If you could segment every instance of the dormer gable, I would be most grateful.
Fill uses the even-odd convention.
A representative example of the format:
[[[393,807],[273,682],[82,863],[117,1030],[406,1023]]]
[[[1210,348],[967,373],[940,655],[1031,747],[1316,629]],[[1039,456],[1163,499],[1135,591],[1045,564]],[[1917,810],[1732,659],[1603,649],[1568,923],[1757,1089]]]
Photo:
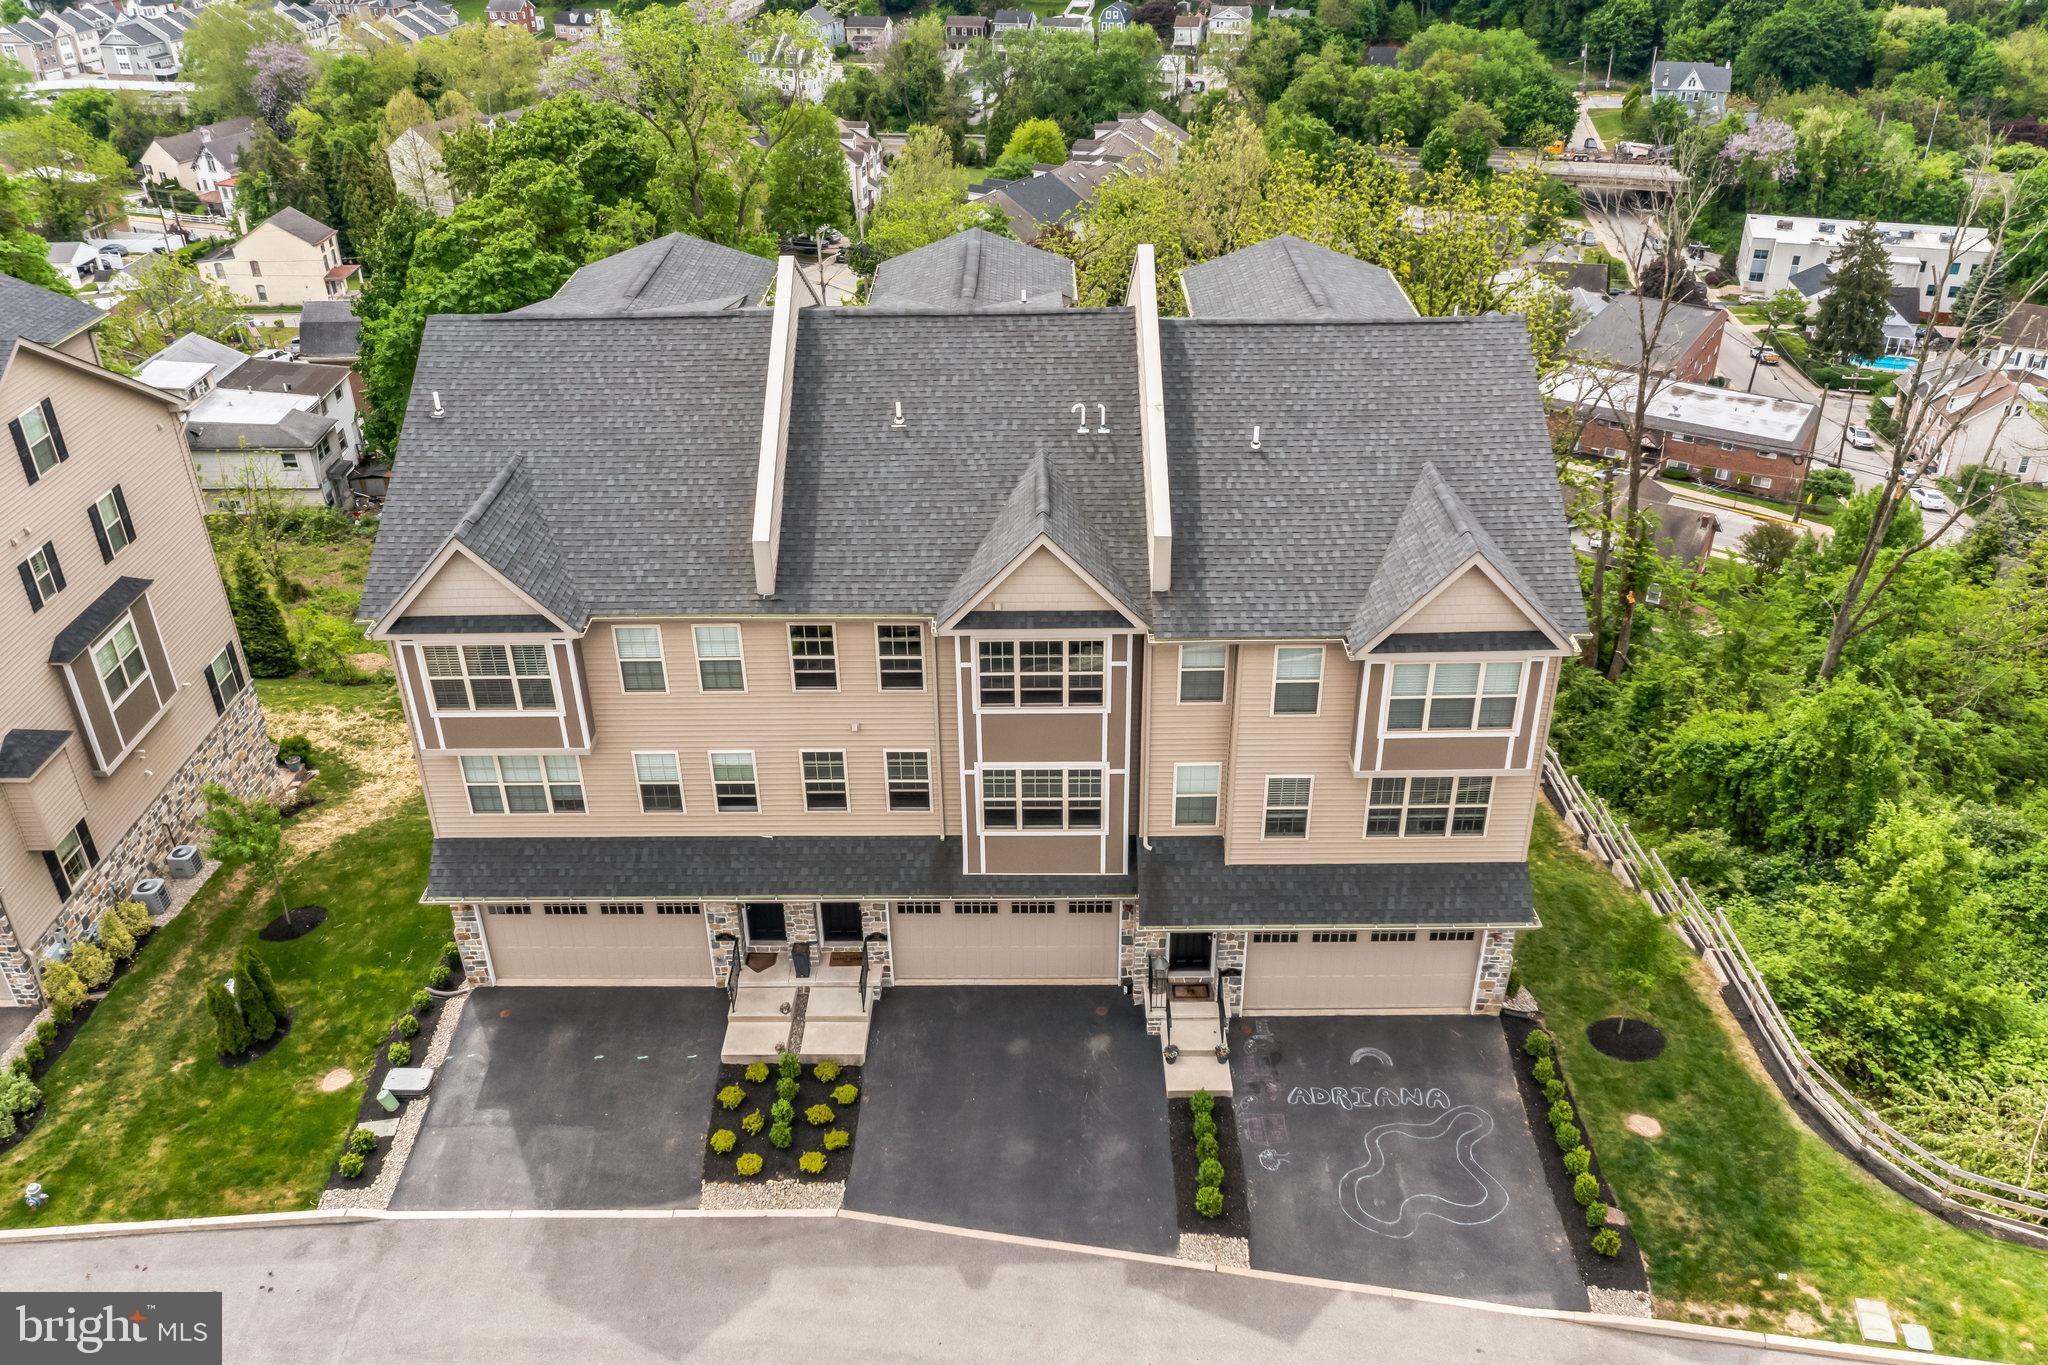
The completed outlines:
[[[1045,454],[1033,456],[939,613],[940,629],[955,629],[974,612],[1111,614],[1135,629],[1145,628],[1132,596],[1101,541]]]

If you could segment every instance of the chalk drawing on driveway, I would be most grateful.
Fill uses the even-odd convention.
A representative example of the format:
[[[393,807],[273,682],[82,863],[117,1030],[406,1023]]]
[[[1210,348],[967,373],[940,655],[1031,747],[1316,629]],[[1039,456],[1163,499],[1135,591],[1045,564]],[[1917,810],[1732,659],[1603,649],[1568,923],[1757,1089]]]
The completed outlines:
[[[1357,1049],[1351,1056],[1350,1063],[1355,1066],[1362,1060],[1369,1057],[1375,1059],[1385,1066],[1392,1067],[1393,1059],[1387,1053],[1380,1049],[1371,1047]]]
[[[1368,1161],[1340,1177],[1338,1188],[1339,1207],[1348,1219],[1369,1231],[1396,1239],[1413,1236],[1427,1219],[1436,1218],[1455,1226],[1479,1226],[1497,1219],[1509,1206],[1508,1189],[1474,1157],[1473,1148],[1494,1130],[1493,1118],[1484,1110],[1465,1104],[1425,1121],[1395,1121],[1373,1127],[1362,1137]],[[1393,1137],[1421,1144],[1451,1141],[1457,1166],[1472,1182],[1455,1196],[1429,1191],[1406,1195],[1390,1218],[1372,1211],[1375,1193],[1384,1188],[1399,1190],[1385,1147]]]
[[[1276,1171],[1291,1160],[1291,1153],[1278,1152],[1269,1147],[1260,1152],[1257,1159],[1262,1167],[1269,1171]]]

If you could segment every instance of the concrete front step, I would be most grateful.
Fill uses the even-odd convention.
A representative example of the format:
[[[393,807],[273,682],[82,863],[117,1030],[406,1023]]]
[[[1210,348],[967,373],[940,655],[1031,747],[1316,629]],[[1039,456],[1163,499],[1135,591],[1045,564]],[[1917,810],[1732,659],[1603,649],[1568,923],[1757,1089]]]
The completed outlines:
[[[1185,1018],[1176,1012],[1172,1041],[1179,1050],[1178,1061],[1166,1063],[1162,1038],[1162,1063],[1167,1092],[1170,1098],[1184,1097],[1203,1089],[1221,1098],[1232,1094],[1231,1074],[1227,1061],[1219,1061],[1214,1054],[1221,1034],[1215,1017]]]
[[[734,1018],[729,1020],[721,1050],[721,1062],[726,1063],[775,1062],[787,1042],[790,1027],[788,1019],[768,1020]]]
[[[750,986],[743,984],[738,992],[730,1016],[730,1020],[767,1021],[781,1020],[785,1031],[792,1016],[795,997],[795,986]]]
[[[799,1050],[800,1059],[807,1063],[823,1060],[831,1060],[846,1065],[864,1065],[869,1030],[865,1020],[820,1020],[808,1014]]]
[[[811,987],[806,1006],[807,1027],[819,1021],[863,1022],[869,1015],[862,1009],[858,985],[825,985]]]

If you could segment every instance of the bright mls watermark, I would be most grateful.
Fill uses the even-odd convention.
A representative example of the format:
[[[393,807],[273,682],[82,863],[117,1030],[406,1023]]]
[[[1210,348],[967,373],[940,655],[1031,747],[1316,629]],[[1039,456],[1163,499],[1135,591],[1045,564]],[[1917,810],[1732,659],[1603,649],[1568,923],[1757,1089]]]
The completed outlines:
[[[0,1293],[0,1360],[12,1365],[32,1365],[85,1358],[109,1362],[156,1362],[160,1365],[218,1365],[222,1360],[222,1296],[221,1292]]]

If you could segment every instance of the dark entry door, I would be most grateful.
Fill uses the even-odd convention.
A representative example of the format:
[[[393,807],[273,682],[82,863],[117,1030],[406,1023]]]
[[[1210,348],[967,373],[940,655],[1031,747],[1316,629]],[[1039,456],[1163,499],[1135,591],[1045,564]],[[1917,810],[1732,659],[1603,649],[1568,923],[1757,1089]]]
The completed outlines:
[[[1170,972],[1208,972],[1211,963],[1212,935],[1208,933],[1173,933],[1169,939],[1168,967]]]
[[[830,943],[858,943],[862,937],[861,908],[859,902],[824,902],[821,907],[821,924],[823,941]]]
[[[786,918],[783,905],[779,903],[749,903],[745,910],[748,944],[779,944],[787,941]]]

